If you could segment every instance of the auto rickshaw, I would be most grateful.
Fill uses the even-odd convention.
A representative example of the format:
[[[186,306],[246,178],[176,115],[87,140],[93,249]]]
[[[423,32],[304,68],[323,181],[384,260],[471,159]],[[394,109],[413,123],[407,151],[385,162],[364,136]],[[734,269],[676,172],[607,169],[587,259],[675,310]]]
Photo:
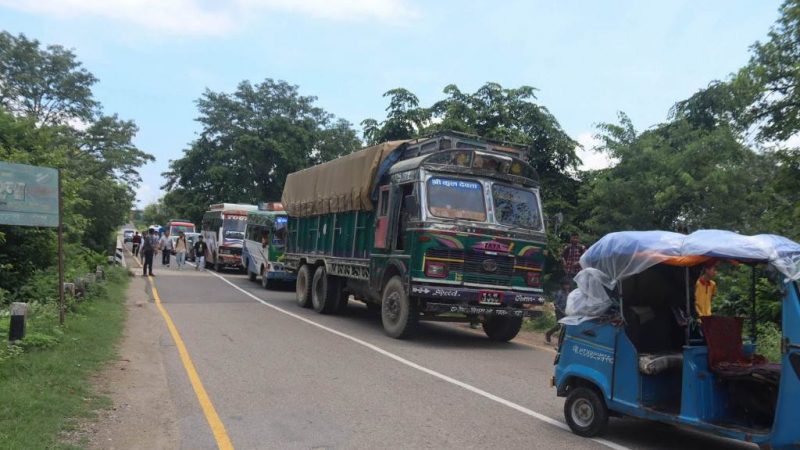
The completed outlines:
[[[573,433],[590,438],[603,432],[610,416],[629,416],[680,425],[773,449],[800,448],[800,295],[797,288],[800,277],[800,244],[776,235],[746,236],[719,230],[701,230],[688,235],[661,231],[621,232],[608,234],[588,249],[580,261],[582,269],[575,278],[578,288],[570,294],[555,363],[555,375],[552,380],[558,396],[565,397],[564,415]],[[718,260],[752,267],[750,338],[744,343],[742,318],[716,316],[694,317],[694,287],[702,266]],[[770,363],[759,355],[755,324],[755,283],[757,270],[772,276],[782,291],[782,338],[780,363]]]

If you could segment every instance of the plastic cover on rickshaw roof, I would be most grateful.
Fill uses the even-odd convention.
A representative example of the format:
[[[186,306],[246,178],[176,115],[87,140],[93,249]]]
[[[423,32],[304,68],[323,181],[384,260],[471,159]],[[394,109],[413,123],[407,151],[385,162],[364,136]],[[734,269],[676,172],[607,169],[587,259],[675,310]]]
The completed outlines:
[[[603,314],[612,304],[605,289],[611,290],[622,280],[658,264],[666,264],[678,266],[694,266],[710,260],[734,260],[742,262],[760,262],[767,263],[791,280],[800,280],[800,244],[782,236],[766,234],[748,236],[722,230],[700,230],[688,235],[664,231],[630,231],[610,233],[595,243],[582,255],[580,262],[582,269],[574,278],[578,288],[569,295],[566,309],[567,317],[561,323],[577,323]]]

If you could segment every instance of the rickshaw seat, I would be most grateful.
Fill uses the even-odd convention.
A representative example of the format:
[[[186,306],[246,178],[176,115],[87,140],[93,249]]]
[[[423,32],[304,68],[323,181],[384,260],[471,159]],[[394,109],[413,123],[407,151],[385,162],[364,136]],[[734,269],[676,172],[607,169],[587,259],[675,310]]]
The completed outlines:
[[[683,353],[661,353],[659,354],[639,354],[639,372],[645,375],[657,375],[667,371],[681,369],[683,366]]]
[[[737,378],[754,376],[768,383],[778,383],[780,371],[780,365],[767,363],[766,359],[760,355],[747,356],[744,352],[742,337],[742,329],[743,319],[738,317],[708,316],[702,318],[702,328],[708,349],[708,364],[711,371],[725,378]]]

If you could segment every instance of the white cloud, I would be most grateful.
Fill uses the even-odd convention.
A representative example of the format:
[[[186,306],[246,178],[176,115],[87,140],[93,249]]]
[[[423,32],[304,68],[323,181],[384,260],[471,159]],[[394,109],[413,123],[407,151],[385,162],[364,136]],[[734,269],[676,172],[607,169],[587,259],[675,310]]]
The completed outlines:
[[[163,192],[157,189],[153,189],[150,185],[143,183],[136,189],[136,207],[140,209],[149,204],[154,203],[162,196]]]
[[[174,35],[221,35],[233,31],[259,15],[272,12],[295,14],[317,18],[343,21],[376,20],[386,23],[401,24],[417,15],[417,11],[404,0],[229,0],[225,2],[215,2],[200,0],[0,0],[0,5],[26,12],[65,18],[87,17],[108,20],[128,24],[151,31]]]
[[[579,146],[576,150],[578,156],[582,161],[582,165],[578,168],[581,170],[596,170],[606,168],[614,165],[615,161],[606,154],[595,150],[601,142],[590,132],[585,132],[578,135],[577,140],[583,147],[582,150]]]

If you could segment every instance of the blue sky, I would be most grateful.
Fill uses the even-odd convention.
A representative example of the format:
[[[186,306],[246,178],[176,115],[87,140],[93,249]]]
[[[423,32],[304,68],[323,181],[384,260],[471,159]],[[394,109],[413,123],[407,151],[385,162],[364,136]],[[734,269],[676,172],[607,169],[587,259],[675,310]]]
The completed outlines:
[[[158,158],[142,170],[143,183],[138,192],[140,206],[156,199],[169,160],[178,158],[199,130],[194,102],[205,89],[231,92],[241,80],[282,79],[300,86],[301,94],[318,96],[318,105],[356,125],[366,117],[382,119],[387,102],[380,96],[388,89],[403,86],[418,95],[425,106],[441,98],[442,89],[451,82],[470,93],[489,80],[509,88],[528,84],[539,89],[539,102],[551,110],[568,133],[590,148],[596,123],[614,121],[619,110],[627,113],[641,130],[664,120],[671,105],[717,79],[723,79],[747,62],[751,43],[763,39],[778,15],[779,0],[629,1],[558,1],[283,0],[0,0],[0,29],[74,49],[84,66],[101,80],[93,92],[106,111],[134,121],[141,127],[135,143]],[[589,167],[602,164],[602,158],[591,152],[581,154]]]

